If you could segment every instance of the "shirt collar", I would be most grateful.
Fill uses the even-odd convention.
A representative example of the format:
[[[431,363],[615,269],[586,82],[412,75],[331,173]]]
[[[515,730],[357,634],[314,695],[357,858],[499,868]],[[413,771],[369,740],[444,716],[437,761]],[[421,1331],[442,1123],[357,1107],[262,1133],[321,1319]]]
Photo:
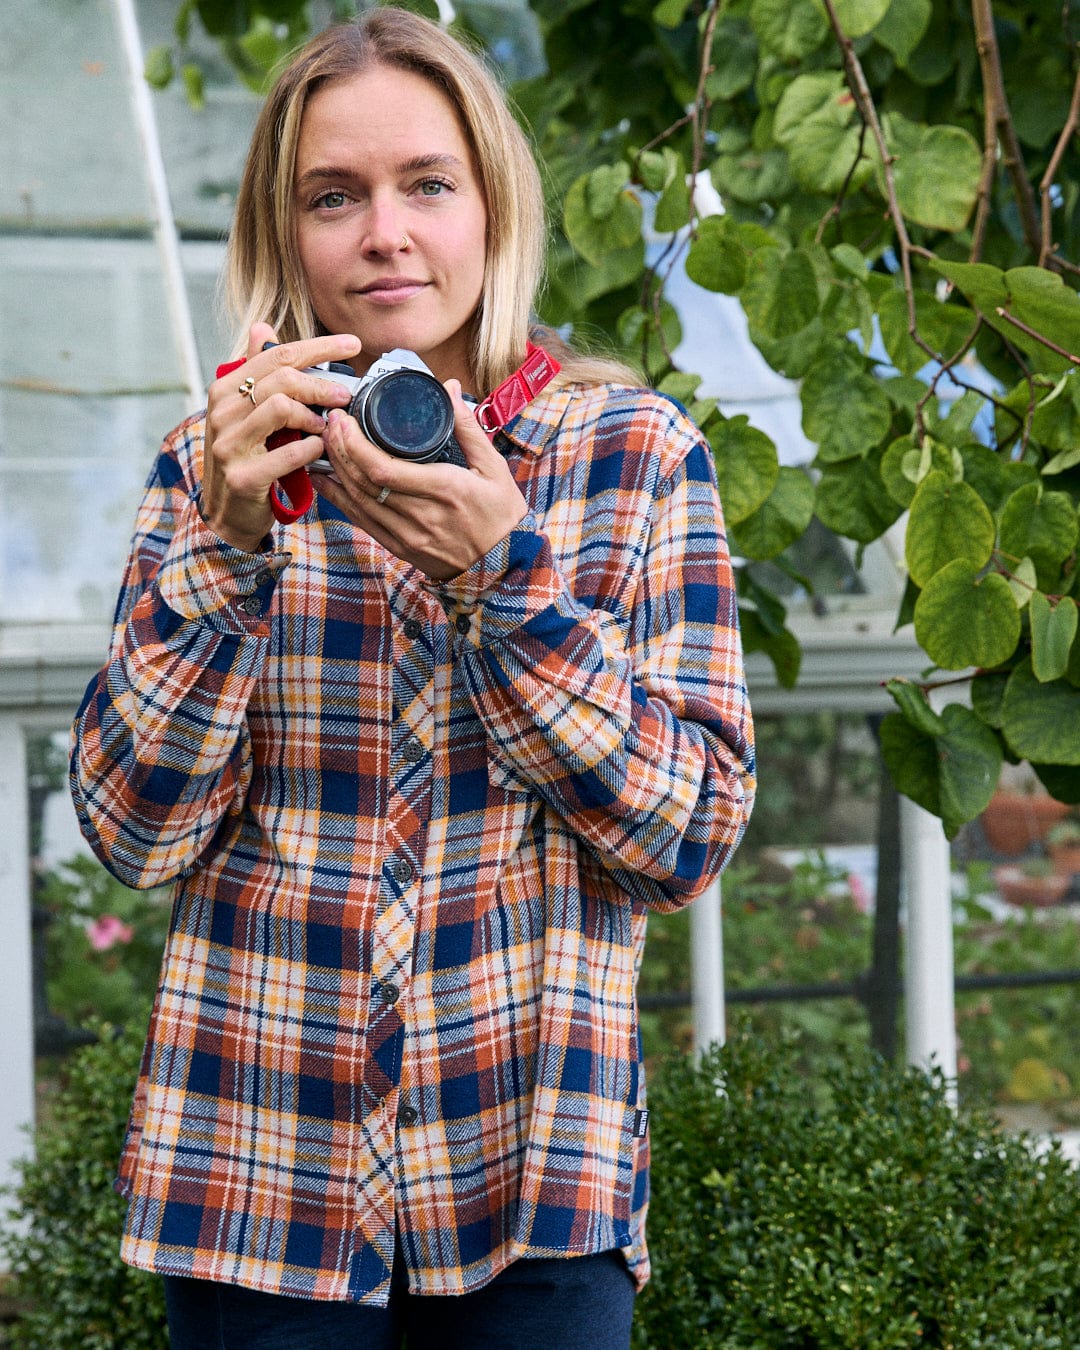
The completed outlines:
[[[575,397],[575,389],[571,386],[559,386],[543,390],[527,404],[525,408],[503,428],[501,434],[516,447],[538,457],[558,431]]]

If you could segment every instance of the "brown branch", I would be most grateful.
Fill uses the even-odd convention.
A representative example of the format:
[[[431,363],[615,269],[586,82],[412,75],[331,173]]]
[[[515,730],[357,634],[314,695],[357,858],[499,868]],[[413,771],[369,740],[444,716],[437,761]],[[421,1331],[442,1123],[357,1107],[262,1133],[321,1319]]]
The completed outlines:
[[[898,242],[901,276],[906,301],[908,321],[908,337],[935,362],[940,356],[918,333],[911,260],[913,253],[928,257],[934,256],[925,250],[913,247],[899,203],[893,169],[895,159],[888,147],[882,125],[862,67],[851,40],[843,30],[833,0],[823,0],[831,27],[842,54],[846,81],[855,101],[860,116],[874,138],[882,164],[888,210]],[[925,433],[921,409],[916,409],[916,417],[920,439]]]
[[[981,314],[977,314],[974,327],[959,349],[948,358],[942,360],[929,383],[926,392],[916,403],[916,424],[921,434],[924,430],[923,410],[932,397],[936,396],[939,381],[947,374],[952,378],[952,370],[964,357],[974,344],[985,321]],[[954,379],[954,383],[960,383]]]
[[[1040,344],[1067,360],[1074,365],[1080,366],[1080,358],[1046,337],[1042,334],[1014,316],[1005,307],[996,307],[997,315]]]
[[[1031,251],[1038,257],[1041,243],[1039,222],[1035,199],[1009,108],[1001,66],[1000,55],[995,33],[991,0],[972,0],[972,11],[986,107],[986,132],[988,144],[991,136],[1000,147],[1004,165],[1014,187],[1024,236]],[[985,145],[984,156],[989,148]]]
[[[1052,242],[1051,201],[1051,190],[1067,145],[1080,123],[1080,72],[1074,83],[1069,113],[1066,121],[1040,184],[1041,214],[1041,246],[1039,254],[1039,266],[1048,266],[1056,247]]]

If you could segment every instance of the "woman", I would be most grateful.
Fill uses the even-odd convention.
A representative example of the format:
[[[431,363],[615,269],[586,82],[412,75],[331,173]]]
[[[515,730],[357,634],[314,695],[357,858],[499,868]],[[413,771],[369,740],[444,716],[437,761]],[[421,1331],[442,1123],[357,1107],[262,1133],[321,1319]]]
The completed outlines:
[[[537,331],[563,372],[523,395],[490,440],[462,395],[509,383],[525,358],[543,245],[541,187],[529,148],[483,64],[436,26],[399,10],[378,9],[314,39],[276,84],[254,134],[230,245],[230,285],[248,335],[245,364],[212,384],[206,408],[167,437],[140,511],[109,662],[89,689],[75,725],[71,783],[84,830],[102,860],[129,885],[176,884],[173,920],[122,1163],[126,1261],[165,1274],[172,1348],[320,1345],[439,1347],[626,1347],[635,1288],[644,1283],[648,1145],[634,992],[647,910],[684,906],[710,884],[742,836],[753,793],[753,752],[731,574],[708,448],[679,408]],[[450,393],[464,463],[409,463],[374,447],[343,409],[350,391],[309,372],[318,362],[346,362],[358,374],[395,347],[415,351]],[[268,493],[276,480],[326,454],[315,507],[294,524],[275,526]]]

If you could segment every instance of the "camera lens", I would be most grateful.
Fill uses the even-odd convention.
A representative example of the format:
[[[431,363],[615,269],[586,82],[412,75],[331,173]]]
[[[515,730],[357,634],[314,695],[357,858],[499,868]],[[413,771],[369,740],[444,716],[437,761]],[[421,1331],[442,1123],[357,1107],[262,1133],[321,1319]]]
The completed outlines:
[[[445,447],[453,429],[453,411],[448,394],[433,376],[419,371],[403,370],[391,372],[378,378],[362,392],[362,407],[354,413],[369,439],[390,453],[402,458],[421,462],[434,457]]]

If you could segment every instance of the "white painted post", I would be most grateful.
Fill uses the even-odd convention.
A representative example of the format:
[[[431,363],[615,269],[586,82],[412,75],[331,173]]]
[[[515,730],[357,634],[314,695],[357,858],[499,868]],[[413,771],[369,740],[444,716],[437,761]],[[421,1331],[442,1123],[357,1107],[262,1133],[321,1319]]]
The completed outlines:
[[[31,1153],[33,1145],[26,1130],[34,1121],[34,1045],[31,904],[30,876],[27,864],[28,828],[27,774],[25,732],[17,716],[0,711],[0,898],[0,950],[3,954],[3,978],[0,983],[0,1084],[0,1187],[10,1186],[16,1179],[12,1164]]]
[[[695,1054],[700,1056],[714,1043],[724,1044],[726,1034],[723,959],[721,882],[718,878],[690,907],[691,923],[692,993]]]
[[[950,850],[940,821],[907,798],[900,797],[902,872],[906,901],[905,966],[906,1050],[908,1063],[926,1068],[935,1062],[950,1084],[954,1103],[957,1069]]]
[[[134,115],[141,142],[154,215],[155,234],[161,259],[166,296],[177,349],[191,407],[200,407],[206,391],[198,356],[184,273],[160,140],[149,88],[144,77],[144,61],[134,0],[115,0],[128,77]]]

